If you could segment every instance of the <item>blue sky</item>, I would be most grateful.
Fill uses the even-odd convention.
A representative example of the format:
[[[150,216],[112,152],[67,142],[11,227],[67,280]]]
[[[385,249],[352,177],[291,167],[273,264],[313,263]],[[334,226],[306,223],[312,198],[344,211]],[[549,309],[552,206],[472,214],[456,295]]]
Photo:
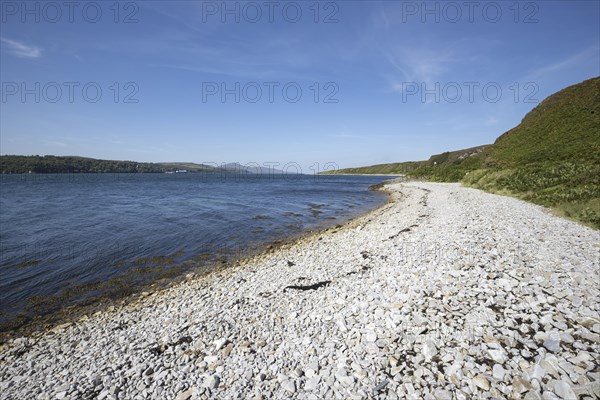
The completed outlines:
[[[137,1],[133,2],[83,2],[71,10],[61,2],[1,2],[1,154],[53,154],[142,161],[253,162],[299,163],[305,172],[329,162],[345,167],[424,159],[431,154],[488,143],[513,126],[543,98],[565,87],[600,74],[600,13],[598,1],[480,2],[408,2],[404,1],[270,2]]]

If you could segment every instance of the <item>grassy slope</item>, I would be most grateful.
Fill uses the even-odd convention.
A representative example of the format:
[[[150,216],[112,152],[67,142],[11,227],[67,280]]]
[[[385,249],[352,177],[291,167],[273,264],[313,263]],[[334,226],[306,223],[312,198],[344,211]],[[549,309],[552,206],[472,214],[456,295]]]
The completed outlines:
[[[498,138],[495,143],[482,154],[477,168],[469,172],[461,181],[467,185],[493,192],[512,195],[535,203],[553,208],[557,213],[600,229],[600,78],[594,78],[560,91],[547,98],[523,118],[520,124]]]
[[[471,148],[443,153],[431,156],[429,160],[422,163],[420,167],[409,173],[410,176],[437,181],[446,182],[453,182],[458,181],[464,177],[467,172],[480,168],[486,152],[489,148],[489,145],[484,145]]]
[[[501,165],[513,166],[537,162],[558,161],[600,162],[600,78],[594,78],[564,89],[548,97],[524,117],[521,124],[505,133],[497,139],[488,156],[490,162],[496,162]]]
[[[434,155],[427,161],[412,163],[413,169],[408,171],[409,176],[443,182],[461,181],[466,185],[497,193],[506,194],[552,208],[558,213],[600,229],[600,78],[594,78],[566,88],[548,97],[524,117],[519,125],[500,136],[493,145],[481,149],[476,148]],[[406,163],[339,170],[346,173],[380,173],[391,165],[402,166]],[[464,152],[470,156],[460,157]]]

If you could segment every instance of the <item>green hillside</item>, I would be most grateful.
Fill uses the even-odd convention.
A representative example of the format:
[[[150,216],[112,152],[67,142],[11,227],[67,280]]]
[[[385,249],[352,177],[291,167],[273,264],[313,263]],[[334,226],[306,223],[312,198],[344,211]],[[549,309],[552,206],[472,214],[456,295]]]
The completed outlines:
[[[502,135],[483,153],[478,168],[468,172],[462,180],[464,184],[493,192],[512,195],[535,203],[553,208],[557,213],[600,229],[600,78],[595,78],[567,88],[550,96],[525,116],[519,125]]]
[[[464,177],[467,172],[480,168],[486,151],[491,145],[484,145],[476,147],[437,154],[430,157],[428,161],[422,162],[420,166],[407,175],[418,178],[446,182],[451,182],[458,181]]]
[[[424,163],[423,161],[413,161],[411,162],[393,163],[376,165],[364,167],[350,168],[323,172],[322,174],[376,174],[387,175],[406,174],[413,171]]]
[[[490,149],[488,156],[489,161],[509,166],[551,161],[600,162],[600,78],[594,78],[564,89],[548,97],[524,117],[521,123],[516,127],[501,135]]]
[[[548,97],[524,117],[519,125],[500,136],[493,145],[433,155],[429,160],[413,163],[417,167],[406,173],[411,177],[444,182],[461,182],[466,185],[497,193],[510,195],[552,208],[559,214],[579,221],[593,227],[600,228],[600,78],[594,78],[566,88]],[[381,169],[375,166],[350,169],[356,173],[380,173]],[[386,165],[399,165],[403,163]]]
[[[392,175],[396,174],[409,175],[429,175],[429,171],[434,172],[433,166],[437,168],[446,165],[457,165],[464,162],[469,165],[471,157],[482,152],[489,145],[483,145],[472,148],[447,152],[431,156],[428,161],[414,161],[395,163],[382,164],[364,167],[350,168],[323,172],[323,174],[371,174]]]

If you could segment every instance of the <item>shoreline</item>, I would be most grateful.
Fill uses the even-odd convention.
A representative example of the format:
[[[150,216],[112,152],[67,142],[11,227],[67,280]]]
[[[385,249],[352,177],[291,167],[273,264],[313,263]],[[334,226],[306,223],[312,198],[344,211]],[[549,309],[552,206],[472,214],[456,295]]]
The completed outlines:
[[[563,398],[578,396],[600,397],[600,371],[594,361],[600,357],[600,314],[597,252],[600,247],[595,231],[549,214],[544,208],[508,197],[502,197],[453,184],[412,182],[387,184],[388,202],[362,216],[248,259],[232,267],[190,279],[128,303],[30,337],[12,340],[0,347],[0,389],[10,398],[79,398],[94,394],[100,398],[131,398],[139,395],[177,399],[250,397],[275,398],[454,398],[487,397],[540,398],[545,391]]]
[[[78,304],[72,304],[44,314],[29,317],[27,321],[15,328],[0,330],[0,346],[9,340],[24,336],[39,335],[52,330],[57,326],[74,323],[81,318],[138,301],[151,294],[155,294],[186,282],[190,279],[202,279],[214,273],[226,271],[249,261],[290,247],[306,239],[338,229],[383,207],[390,202],[390,193],[383,188],[385,184],[395,181],[393,178],[371,186],[367,190],[382,192],[386,197],[382,204],[376,207],[359,213],[341,222],[331,226],[325,220],[321,226],[298,233],[292,233],[264,243],[258,247],[253,246],[229,258],[225,265],[216,260],[209,264],[190,267],[183,273],[151,280],[145,283],[137,285],[130,294],[115,297],[109,296],[100,296],[93,299],[90,303]],[[182,262],[182,265],[194,262],[193,258]],[[16,316],[11,322],[17,323]]]

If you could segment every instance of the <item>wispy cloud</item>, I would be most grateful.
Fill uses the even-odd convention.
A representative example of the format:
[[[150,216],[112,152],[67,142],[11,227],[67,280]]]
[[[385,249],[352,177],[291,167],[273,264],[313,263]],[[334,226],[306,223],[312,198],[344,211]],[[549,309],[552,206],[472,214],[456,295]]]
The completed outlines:
[[[393,91],[402,92],[401,85],[397,82],[415,82],[431,84],[437,80],[456,62],[460,60],[456,47],[456,42],[446,46],[438,40],[432,41],[426,32],[419,33],[415,31],[411,33],[419,39],[407,39],[407,25],[400,24],[402,13],[400,8],[395,5],[387,5],[378,8],[371,14],[367,28],[367,36],[371,42],[370,47],[376,49],[383,61],[380,68]]]
[[[388,61],[397,69],[403,73],[404,77],[414,81],[423,82],[430,84],[440,77],[447,69],[449,64],[456,61],[456,57],[448,50],[432,50],[424,48],[407,48],[400,49],[398,55],[387,54]]]
[[[37,58],[41,57],[42,50],[35,46],[31,46],[17,41],[6,38],[0,37],[0,41],[3,47],[6,47],[9,52],[14,55],[18,57],[25,58]]]
[[[574,54],[567,58],[541,67],[529,73],[526,77],[526,79],[539,79],[545,76],[578,66],[593,59],[596,63],[598,59],[598,53],[600,49],[599,45],[594,45]]]
[[[394,76],[389,80],[392,91],[403,94],[407,88],[416,85],[420,88],[434,88],[436,84],[450,68],[450,65],[457,62],[457,56],[450,50],[443,50],[437,51],[424,48],[416,48],[405,47],[396,49],[394,52],[388,51],[382,51],[383,55],[393,67],[395,71],[400,76]],[[425,104],[432,103],[434,99],[430,96],[425,99]]]

